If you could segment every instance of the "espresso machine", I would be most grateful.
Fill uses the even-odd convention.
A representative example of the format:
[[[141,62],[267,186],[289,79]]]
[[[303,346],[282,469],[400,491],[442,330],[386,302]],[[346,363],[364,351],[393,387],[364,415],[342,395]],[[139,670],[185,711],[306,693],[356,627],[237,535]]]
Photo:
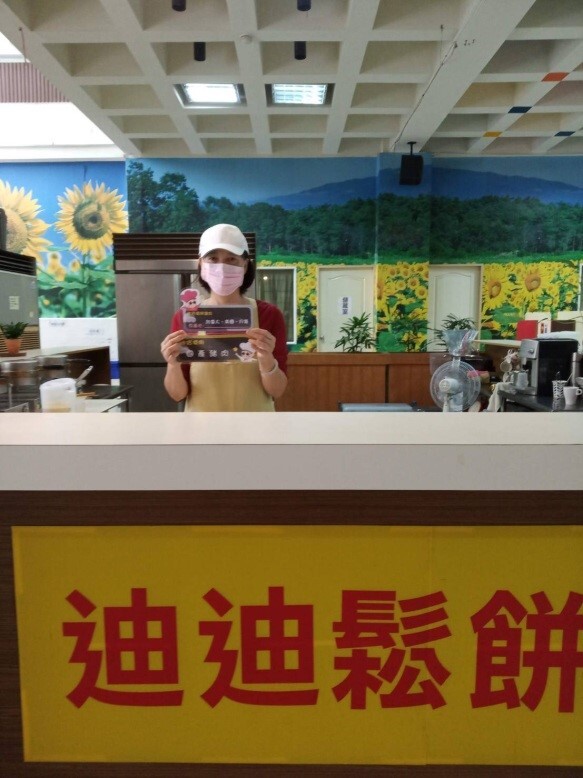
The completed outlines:
[[[522,339],[519,351],[519,355],[523,369],[528,372],[528,386],[520,391],[527,394],[542,396],[552,396],[552,381],[556,379],[566,380],[570,377],[573,366],[573,360],[578,350],[578,339],[562,338],[538,338],[534,339]]]

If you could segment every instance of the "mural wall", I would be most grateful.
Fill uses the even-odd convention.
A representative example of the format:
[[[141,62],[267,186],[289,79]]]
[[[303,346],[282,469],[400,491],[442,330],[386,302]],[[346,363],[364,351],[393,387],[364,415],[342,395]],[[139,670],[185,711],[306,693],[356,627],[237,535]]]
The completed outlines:
[[[8,211],[8,250],[35,256],[38,265],[41,317],[112,317],[115,313],[115,289],[111,250],[111,232],[129,229],[136,232],[196,232],[216,222],[231,222],[257,234],[259,265],[297,268],[297,351],[316,349],[317,267],[323,265],[374,265],[376,269],[376,314],[377,348],[382,351],[424,350],[427,343],[427,299],[430,264],[469,263],[483,265],[482,336],[513,338],[517,322],[529,310],[574,310],[577,304],[579,264],[583,257],[583,158],[492,158],[426,159],[420,186],[399,186],[400,155],[383,154],[376,158],[306,159],[189,159],[135,160],[123,163],[0,164],[0,206]]]
[[[0,164],[0,207],[5,209],[7,217],[7,250],[36,258],[39,290],[39,313],[41,317],[73,318],[82,317],[105,318],[115,316],[115,289],[112,252],[112,232],[126,232],[129,225],[125,200],[126,184],[124,163],[37,163],[33,164]]]
[[[236,171],[232,160],[154,160],[131,162],[128,167],[128,191],[131,231],[166,231],[201,230],[215,222],[227,221],[258,234],[258,264],[296,267],[298,276],[298,351],[316,349],[317,267],[325,264],[351,265],[375,264],[377,273],[377,348],[381,351],[423,350],[427,344],[427,301],[430,264],[469,263],[483,265],[482,337],[513,338],[517,323],[527,311],[573,310],[577,304],[579,264],[583,256],[583,158],[520,158],[425,160],[424,178],[419,186],[399,186],[400,155],[383,154],[376,159],[237,160]]]

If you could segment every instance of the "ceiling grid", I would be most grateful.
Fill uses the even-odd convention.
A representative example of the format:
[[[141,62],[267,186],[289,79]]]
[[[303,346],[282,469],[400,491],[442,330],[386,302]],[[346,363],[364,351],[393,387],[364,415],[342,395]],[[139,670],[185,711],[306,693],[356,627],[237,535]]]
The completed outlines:
[[[297,0],[186,0],[185,12],[173,11],[171,0],[0,0],[0,30],[66,99],[78,107],[126,157],[298,157],[375,156],[381,151],[408,152],[408,142],[416,142],[415,150],[439,156],[520,155],[583,155],[583,0],[312,0],[311,11],[298,11]],[[245,99],[239,106],[183,106],[175,86],[184,83],[234,83],[242,86]],[[330,97],[324,106],[274,106],[268,96],[271,84],[328,83]],[[192,54],[194,42],[206,43],[206,59],[197,62]],[[306,41],[307,59],[294,59],[294,41]],[[11,94],[4,91],[0,103],[9,103]]]

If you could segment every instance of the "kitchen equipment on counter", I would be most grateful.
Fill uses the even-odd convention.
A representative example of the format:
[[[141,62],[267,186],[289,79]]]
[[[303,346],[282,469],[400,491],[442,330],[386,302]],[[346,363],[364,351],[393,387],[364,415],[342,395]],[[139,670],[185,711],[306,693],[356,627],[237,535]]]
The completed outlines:
[[[43,383],[40,387],[41,407],[43,412],[70,412],[74,410],[76,401],[76,391],[75,380],[72,378],[58,378]]]
[[[523,391],[527,389],[529,385],[529,376],[526,370],[515,369],[505,373],[503,381],[513,386],[518,390]]]
[[[43,383],[46,381],[55,379],[67,377],[67,356],[64,354],[55,354],[55,355],[35,357],[39,363],[40,373],[40,382]]]
[[[67,376],[74,379],[78,379],[84,371],[91,366],[91,361],[86,358],[72,356],[68,356],[66,365],[67,371]]]
[[[538,338],[534,339],[525,339],[520,343],[519,354],[523,368],[529,375],[529,385],[521,391],[528,394],[551,397],[553,393],[552,381],[558,379],[567,380],[571,374],[573,355],[577,353],[578,343],[577,339],[563,338]]]
[[[93,370],[93,366],[91,365],[83,371],[80,376],[76,379],[75,383],[76,387],[80,387],[85,385],[86,381],[85,380],[88,374]]]
[[[40,382],[40,367],[37,358],[20,358],[12,360],[3,360],[0,364],[0,375],[8,382],[8,405],[38,399]]]
[[[572,386],[582,386],[578,383],[578,379],[583,380],[583,353],[575,353],[572,355],[571,376],[571,382]]]

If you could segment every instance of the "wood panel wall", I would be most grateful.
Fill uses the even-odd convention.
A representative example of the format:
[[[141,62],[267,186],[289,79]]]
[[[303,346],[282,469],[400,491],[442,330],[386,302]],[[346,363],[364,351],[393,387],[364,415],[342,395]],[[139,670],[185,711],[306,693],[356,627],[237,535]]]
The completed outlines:
[[[353,354],[332,352],[328,353],[291,353],[288,357],[288,387],[285,394],[276,404],[277,411],[337,411],[341,402],[366,403],[405,402],[430,407],[434,406],[429,390],[430,373],[428,353],[405,354],[401,353],[363,353]]]

